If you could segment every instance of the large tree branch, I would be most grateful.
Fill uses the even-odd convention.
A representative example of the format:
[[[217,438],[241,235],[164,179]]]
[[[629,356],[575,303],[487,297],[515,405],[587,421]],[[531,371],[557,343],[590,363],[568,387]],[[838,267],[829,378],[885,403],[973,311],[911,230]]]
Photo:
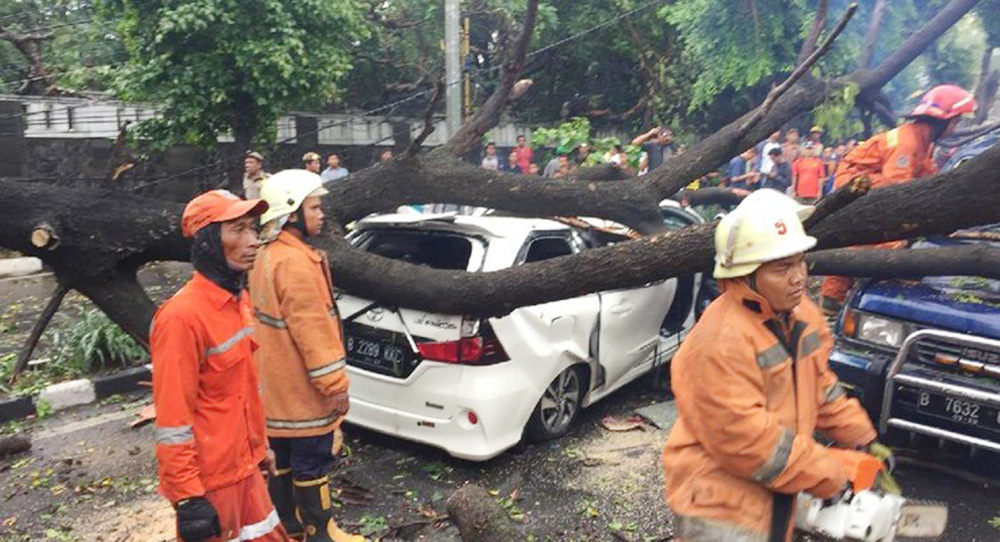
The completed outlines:
[[[814,21],[809,33],[805,39],[800,49],[796,63],[796,65],[802,65],[806,60],[814,51],[820,35],[826,24],[828,9],[828,0],[819,0],[814,17]]]
[[[810,274],[879,278],[918,278],[928,276],[977,276],[1000,279],[1000,250],[984,244],[974,245],[920,249],[866,249],[862,250],[844,249],[824,250],[809,254]]]
[[[881,30],[882,19],[887,5],[887,0],[876,0],[873,9],[866,32],[860,58],[858,64],[858,68],[862,69],[866,69],[870,67]]]
[[[538,0],[529,0],[524,17],[522,30],[511,51],[506,51],[499,85],[480,110],[441,148],[441,152],[448,152],[456,156],[463,156],[480,146],[483,135],[497,124],[513,89],[523,70],[537,16]]]

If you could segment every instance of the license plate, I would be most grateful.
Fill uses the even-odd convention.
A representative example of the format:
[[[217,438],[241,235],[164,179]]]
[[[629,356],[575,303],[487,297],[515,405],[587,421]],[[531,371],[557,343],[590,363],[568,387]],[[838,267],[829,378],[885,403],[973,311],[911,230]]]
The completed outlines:
[[[919,391],[917,407],[922,412],[938,417],[946,418],[958,423],[969,426],[981,426],[992,429],[1000,428],[1000,410],[983,404],[953,396],[937,394],[925,391]]]
[[[412,351],[408,341],[402,334],[355,324],[346,324],[344,332],[344,343],[346,356],[348,364],[371,370],[378,373],[404,378],[411,373],[419,361]]]

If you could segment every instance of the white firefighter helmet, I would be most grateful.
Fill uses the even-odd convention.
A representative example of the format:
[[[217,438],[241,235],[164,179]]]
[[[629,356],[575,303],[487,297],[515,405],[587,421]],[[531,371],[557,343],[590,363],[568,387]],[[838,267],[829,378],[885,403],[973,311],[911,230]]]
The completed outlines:
[[[261,224],[267,224],[273,220],[287,217],[296,211],[307,197],[327,195],[328,191],[324,188],[320,175],[303,169],[288,169],[276,173],[263,182],[260,192],[261,199],[265,200],[269,205],[268,209],[260,218]]]
[[[802,205],[786,195],[772,189],[761,189],[748,196],[730,213],[723,217],[715,231],[715,266],[713,276],[718,279],[733,278],[750,275],[762,264],[804,252],[815,246],[816,239],[805,234],[802,222],[813,213],[815,207]]]

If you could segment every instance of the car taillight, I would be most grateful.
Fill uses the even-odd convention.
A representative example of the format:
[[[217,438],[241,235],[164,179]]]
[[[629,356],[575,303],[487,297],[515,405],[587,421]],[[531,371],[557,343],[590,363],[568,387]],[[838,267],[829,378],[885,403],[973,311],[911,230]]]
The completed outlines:
[[[467,365],[488,365],[508,361],[509,358],[502,345],[487,322],[481,322],[474,326],[463,323],[463,334],[474,329],[477,335],[464,337],[456,341],[432,342],[418,342],[417,346],[421,356],[428,360]]]

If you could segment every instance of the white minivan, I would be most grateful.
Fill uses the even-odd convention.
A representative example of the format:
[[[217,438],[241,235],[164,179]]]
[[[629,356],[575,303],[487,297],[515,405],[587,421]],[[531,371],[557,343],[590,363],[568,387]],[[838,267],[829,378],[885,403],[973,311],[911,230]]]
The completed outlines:
[[[536,442],[564,435],[581,410],[671,358],[681,339],[694,324],[700,277],[694,276],[657,282],[638,288],[603,292],[517,309],[505,317],[484,319],[390,307],[342,292],[337,293],[351,382],[351,406],[347,421],[376,431],[441,448],[457,458],[487,461],[526,438]],[[573,254],[606,244],[607,238],[598,239],[594,231],[553,220],[490,216],[397,214],[376,216],[360,221],[349,239],[355,246],[372,253],[438,269],[486,272]],[[702,222],[702,218],[669,200],[660,206],[666,224],[674,229]]]

